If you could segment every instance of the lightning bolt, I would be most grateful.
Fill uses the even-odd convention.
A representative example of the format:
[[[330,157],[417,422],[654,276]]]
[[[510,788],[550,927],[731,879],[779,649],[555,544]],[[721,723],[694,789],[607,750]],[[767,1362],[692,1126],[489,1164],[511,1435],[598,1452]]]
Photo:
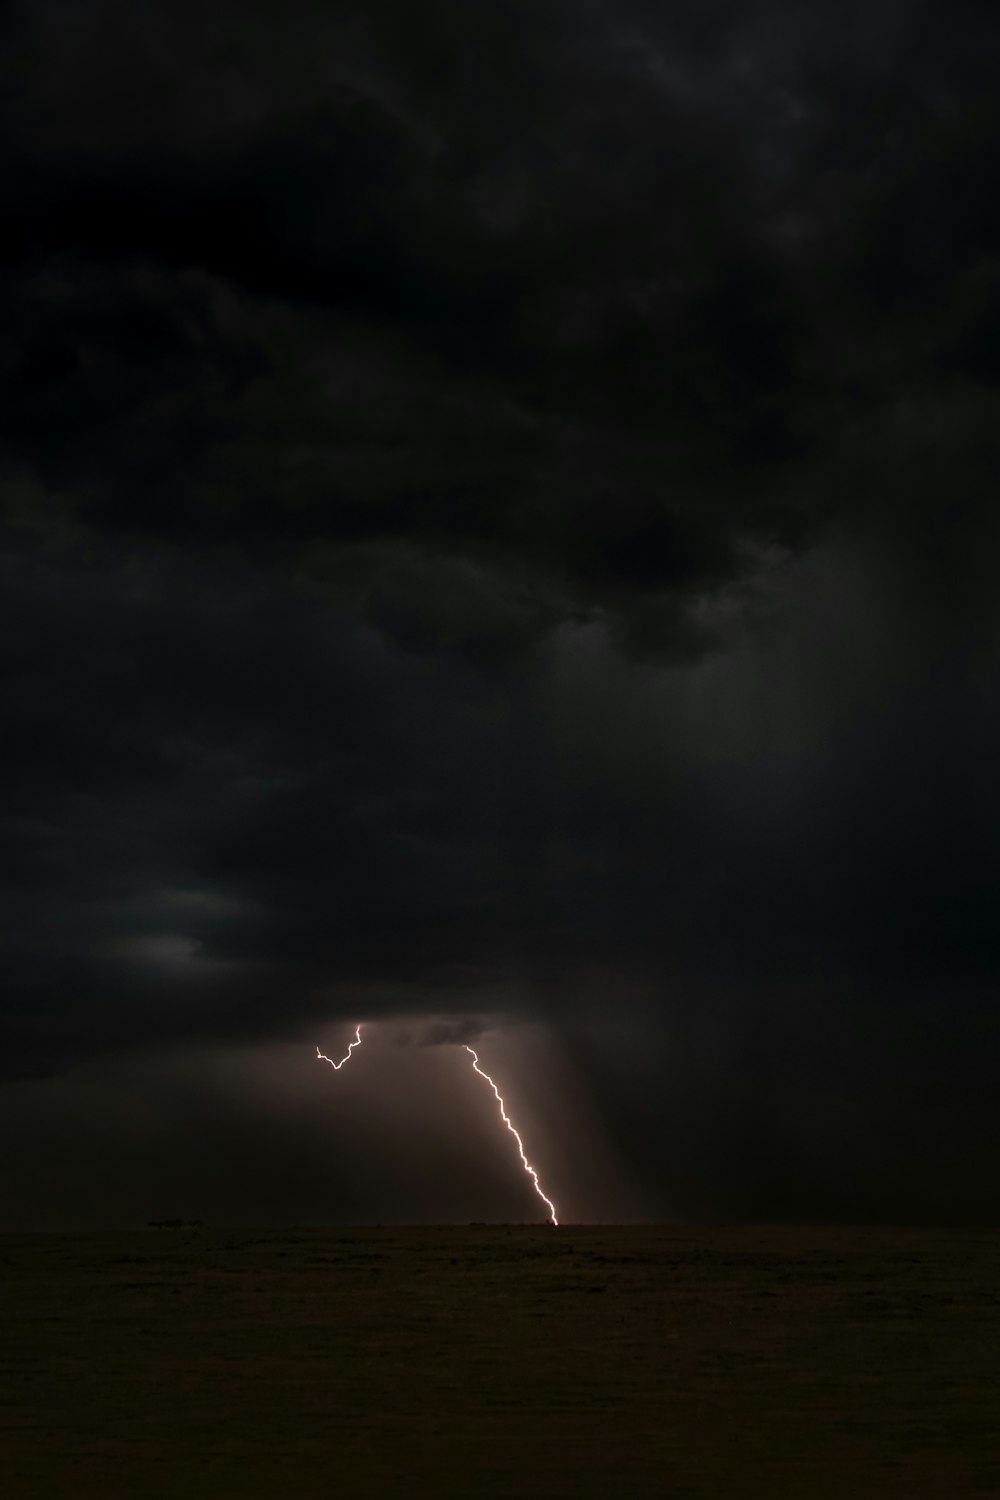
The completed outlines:
[[[355,1048],[361,1045],[360,1025],[357,1025],[355,1034],[356,1040],[351,1043],[345,1056],[338,1062],[323,1054],[317,1045],[317,1059],[328,1063],[334,1070],[339,1071],[350,1058]]]
[[[548,1208],[552,1226],[558,1226],[555,1205],[542,1190],[537,1172],[526,1156],[522,1140],[506,1111],[504,1101],[494,1080],[480,1067],[478,1055],[471,1046],[465,1045],[465,1049],[472,1058],[474,1071],[490,1085],[498,1104],[500,1115],[505,1126],[515,1139],[525,1173],[531,1178],[535,1192]],[[340,1061],[336,1061],[322,1053],[317,1045],[316,1058],[327,1063],[337,1072],[349,1061],[354,1050],[362,1044],[360,1023],[355,1030],[355,1040],[349,1044],[348,1051]]]
[[[480,1066],[478,1056],[472,1047],[465,1045],[465,1049],[472,1057],[474,1071],[488,1083],[492,1089],[499,1106],[500,1115],[507,1128],[516,1140],[524,1170],[532,1180],[535,1192],[549,1208],[552,1226],[559,1226],[554,1205],[541,1188],[537,1172],[527,1159],[521,1138],[506,1112],[504,1102],[495,1082]]]

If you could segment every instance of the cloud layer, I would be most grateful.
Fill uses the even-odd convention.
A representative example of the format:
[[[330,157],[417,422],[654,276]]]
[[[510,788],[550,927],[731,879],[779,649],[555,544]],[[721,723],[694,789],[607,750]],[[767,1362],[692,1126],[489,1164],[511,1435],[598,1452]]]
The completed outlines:
[[[1,73],[2,636],[6,726],[2,744],[3,1073],[27,1081],[147,1051],[297,1041],[328,1021],[406,1017],[436,1041],[488,1017],[555,1023],[623,1156],[638,1152],[648,1181],[680,1172],[669,1142],[693,1133],[686,1202],[703,1211],[822,1212],[822,1202],[993,1214],[975,1164],[994,1134],[985,1061],[995,1043],[997,837],[996,560],[998,208],[991,186],[1000,122],[990,60],[999,24],[988,7],[874,4],[849,24],[834,6],[581,4],[373,5],[195,6],[26,2],[5,12]],[[916,1186],[890,1154],[859,1188],[835,1163],[835,1140],[853,1160],[897,1112],[941,1121],[936,1185]],[[629,1100],[605,1054],[610,1006],[660,1062]],[[760,1149],[748,1179],[723,1149],[740,1130]],[[819,1184],[806,1191],[791,1140],[810,1140]]]

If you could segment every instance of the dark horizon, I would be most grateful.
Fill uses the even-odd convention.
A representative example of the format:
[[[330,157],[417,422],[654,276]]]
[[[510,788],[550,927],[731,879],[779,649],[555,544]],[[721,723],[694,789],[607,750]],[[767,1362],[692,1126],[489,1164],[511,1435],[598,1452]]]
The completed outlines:
[[[322,1210],[355,1219],[524,1217],[532,1192],[460,1047],[471,1039],[497,1077],[551,1198],[576,1220],[999,1224],[1000,889],[1000,225],[996,10],[971,1],[875,0],[856,15],[832,4],[479,0],[420,13],[394,0],[266,6],[18,0],[0,18],[0,382],[0,634],[5,690],[0,755],[0,1132],[7,1144],[0,1226],[229,1213],[288,1223]],[[335,1076],[314,1061],[361,1021],[372,1042]]]

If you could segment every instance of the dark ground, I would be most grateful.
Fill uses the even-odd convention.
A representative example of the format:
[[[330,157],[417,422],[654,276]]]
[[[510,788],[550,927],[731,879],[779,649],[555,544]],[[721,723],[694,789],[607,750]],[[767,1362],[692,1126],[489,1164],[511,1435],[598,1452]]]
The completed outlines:
[[[6,1500],[312,1497],[459,1497],[886,1496],[943,1500],[1000,1496],[1000,1234],[974,1231],[474,1227],[283,1232],[157,1231],[85,1236],[8,1236],[0,1240],[3,1306],[0,1351],[0,1488]]]

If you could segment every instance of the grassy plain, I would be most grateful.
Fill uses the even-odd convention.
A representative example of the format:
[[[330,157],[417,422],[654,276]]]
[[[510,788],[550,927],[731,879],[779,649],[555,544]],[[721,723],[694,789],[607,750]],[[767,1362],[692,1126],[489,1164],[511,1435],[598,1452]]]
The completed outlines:
[[[332,1497],[655,1500],[671,1497],[899,1497],[904,1500],[1000,1497],[1000,1236],[982,1232],[750,1229],[443,1227],[282,1232],[144,1231],[122,1235],[0,1237],[0,1490],[8,1500],[319,1500]]]

